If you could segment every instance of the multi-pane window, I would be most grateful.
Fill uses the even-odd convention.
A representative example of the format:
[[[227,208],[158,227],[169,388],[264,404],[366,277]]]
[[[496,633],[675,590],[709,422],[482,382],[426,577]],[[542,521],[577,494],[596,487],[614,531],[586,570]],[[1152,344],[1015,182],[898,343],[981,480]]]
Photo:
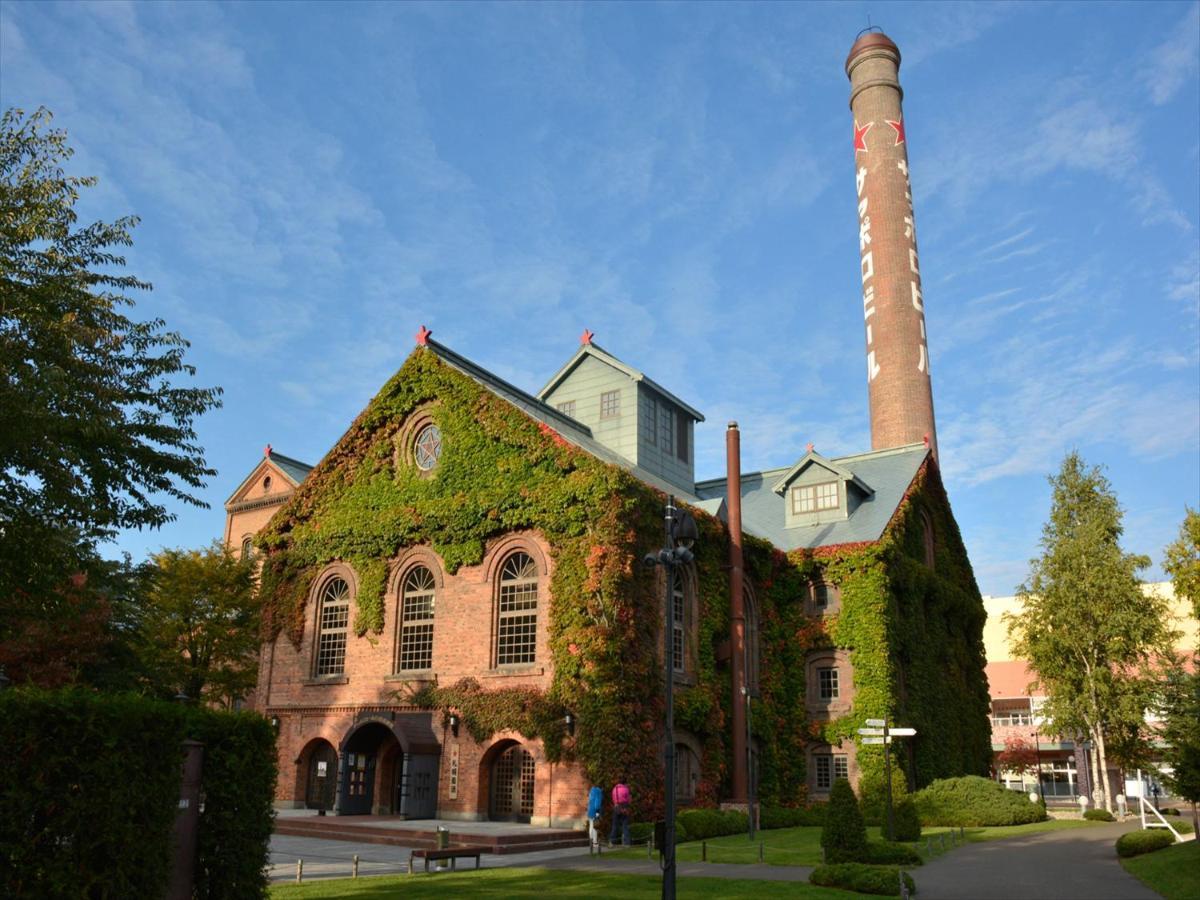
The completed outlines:
[[[817,671],[818,679],[818,698],[823,701],[831,701],[839,698],[839,682],[838,669],[834,667],[819,667]]]
[[[318,612],[317,649],[314,674],[318,676],[343,674],[348,628],[350,590],[346,581],[338,576],[326,583],[320,595]]]
[[[558,411],[569,417],[574,418],[576,415],[576,401],[574,400],[560,402],[557,406]]]
[[[399,670],[429,670],[432,666],[432,652],[435,604],[435,582],[432,572],[424,566],[416,566],[406,577],[402,588],[401,605],[401,619],[399,649]]]
[[[821,581],[813,585],[813,602],[816,609],[822,611],[828,608],[829,604],[829,589],[827,585]]]
[[[815,774],[814,785],[817,790],[824,791],[829,790],[834,780],[848,778],[848,757],[843,754],[819,754],[814,756]]]
[[[688,460],[688,418],[684,415],[680,414],[675,416],[676,422],[676,453],[679,459],[685,462]]]
[[[253,541],[251,537],[247,537],[243,539],[241,546],[241,558],[245,560],[253,559]]]
[[[672,667],[675,672],[682,673],[686,671],[685,650],[686,599],[682,578],[677,572],[673,575],[672,596]]]
[[[652,446],[657,446],[657,436],[658,404],[652,397],[644,405],[644,414],[641,426],[642,431],[648,444]]]
[[[675,412],[671,408],[664,406],[658,410],[659,440],[659,445],[664,454],[670,454],[674,453]]]
[[[822,484],[797,486],[792,488],[792,514],[800,514],[829,509],[835,509],[839,507],[839,489],[837,481]]]
[[[620,391],[609,391],[601,393],[601,418],[604,419],[616,417],[620,415]]]
[[[538,596],[538,570],[534,561],[527,553],[517,552],[507,559],[502,568],[499,591],[496,660],[497,665],[529,664],[535,662]]]

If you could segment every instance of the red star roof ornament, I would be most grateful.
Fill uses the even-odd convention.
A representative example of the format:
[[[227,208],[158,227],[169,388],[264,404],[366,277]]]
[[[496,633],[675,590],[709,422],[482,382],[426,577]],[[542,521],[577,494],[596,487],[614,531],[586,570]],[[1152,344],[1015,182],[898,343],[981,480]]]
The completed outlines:
[[[905,142],[905,131],[902,116],[901,119],[897,121],[885,120],[896,132],[895,147]]]
[[[431,330],[427,329],[425,325],[421,325],[420,329],[416,335],[416,341],[419,346],[426,346],[429,338],[432,334]]]
[[[810,453],[814,451],[814,445],[812,442],[808,442],[806,446],[806,450]]]
[[[270,458],[273,449],[271,445],[267,444],[264,449],[263,454],[265,458]]]
[[[873,122],[869,122],[860,127],[855,119],[854,128],[854,146],[855,152],[867,152],[866,139],[867,134],[874,124]]]
[[[590,330],[585,328],[580,337],[580,345],[590,345],[595,334]]]

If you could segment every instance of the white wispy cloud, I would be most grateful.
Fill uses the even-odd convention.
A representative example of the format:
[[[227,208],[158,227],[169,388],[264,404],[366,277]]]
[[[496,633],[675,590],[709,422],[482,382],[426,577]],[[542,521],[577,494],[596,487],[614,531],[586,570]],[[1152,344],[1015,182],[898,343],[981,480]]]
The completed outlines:
[[[1148,53],[1140,77],[1154,104],[1163,105],[1170,101],[1186,83],[1200,71],[1200,4],[1191,3],[1168,38]]]

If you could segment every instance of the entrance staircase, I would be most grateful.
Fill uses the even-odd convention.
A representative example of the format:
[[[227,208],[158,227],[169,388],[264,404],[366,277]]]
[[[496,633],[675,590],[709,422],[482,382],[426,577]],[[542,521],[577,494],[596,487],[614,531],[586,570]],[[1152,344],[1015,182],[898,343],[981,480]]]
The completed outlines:
[[[492,854],[514,854],[588,846],[587,832],[564,829],[553,829],[496,823],[446,822],[403,820],[389,816],[323,816],[279,817],[275,820],[274,833],[284,835],[406,847],[412,849],[436,849],[438,823],[450,829],[450,847],[465,846],[478,847]]]

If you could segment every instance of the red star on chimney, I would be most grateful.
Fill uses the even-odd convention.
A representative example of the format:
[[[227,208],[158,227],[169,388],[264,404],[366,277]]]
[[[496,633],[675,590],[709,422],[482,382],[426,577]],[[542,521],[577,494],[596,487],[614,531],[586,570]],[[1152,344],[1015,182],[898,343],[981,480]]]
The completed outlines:
[[[580,341],[581,345],[590,345],[594,336],[593,332],[585,328],[580,337]]]
[[[905,142],[905,132],[902,118],[898,121],[885,120],[896,132],[896,138],[894,146],[897,146]]]
[[[854,146],[855,152],[867,152],[868,149],[865,142],[866,136],[869,131],[873,126],[874,122],[869,122],[861,128],[855,120],[854,127]]]
[[[267,444],[264,449],[263,453],[265,458],[270,458],[272,451],[272,446],[269,444]]]
[[[431,330],[427,329],[425,325],[422,325],[416,336],[416,341],[419,346],[426,346],[429,338],[432,334]]]

